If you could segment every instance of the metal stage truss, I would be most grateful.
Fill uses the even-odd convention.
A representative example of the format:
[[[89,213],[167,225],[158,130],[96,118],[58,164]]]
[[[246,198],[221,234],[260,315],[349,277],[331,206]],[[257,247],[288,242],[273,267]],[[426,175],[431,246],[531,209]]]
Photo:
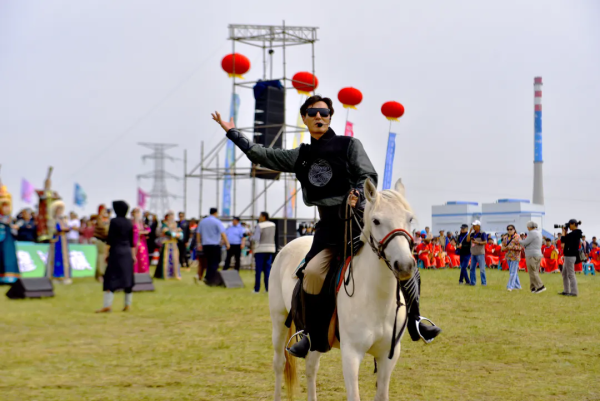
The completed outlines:
[[[258,190],[257,177],[263,174],[277,174],[270,170],[253,165],[249,167],[238,167],[238,162],[246,156],[236,150],[233,163],[227,170],[220,159],[228,139],[224,137],[210,152],[205,152],[204,141],[201,141],[200,162],[188,171],[187,166],[187,151],[184,151],[184,199],[187,199],[187,191],[188,179],[199,179],[199,216],[202,216],[203,194],[204,180],[215,180],[217,189],[216,198],[217,202],[216,206],[220,211],[220,185],[226,179],[232,179],[232,216],[239,216],[244,220],[256,221],[257,215],[257,204],[260,198],[264,198],[264,210],[268,211],[273,218],[281,214],[284,221],[284,238],[287,238],[287,219],[297,218],[297,205],[301,195],[299,186],[293,173],[280,173],[277,180],[258,179],[263,182],[263,190]],[[293,89],[293,80],[287,76],[286,52],[289,46],[311,45],[312,74],[315,75],[315,55],[314,46],[317,39],[317,27],[308,27],[286,26],[285,21],[279,26],[229,24],[229,39],[232,43],[232,54],[236,53],[236,43],[262,48],[263,68],[262,80],[280,80],[283,85],[284,106],[283,123],[275,125],[261,125],[261,128],[281,127],[269,146],[273,145],[281,136],[283,149],[287,149],[287,136],[301,132],[303,128],[286,123],[286,110],[287,90]],[[246,206],[239,211],[236,187],[236,182],[241,179],[250,179],[252,188],[251,198]],[[269,189],[279,182],[283,182],[284,204],[270,212],[267,203]],[[283,76],[273,79],[273,48],[282,49]],[[235,95],[238,88],[252,89],[258,81],[245,81],[239,82],[233,77],[232,91]],[[293,216],[288,215],[286,205],[296,193],[298,194]],[[252,137],[255,131],[254,127],[237,128]],[[316,209],[313,217],[300,220],[316,220]],[[270,67],[269,79],[267,77],[267,67],[268,63]],[[187,202],[184,200],[184,209],[187,213]]]

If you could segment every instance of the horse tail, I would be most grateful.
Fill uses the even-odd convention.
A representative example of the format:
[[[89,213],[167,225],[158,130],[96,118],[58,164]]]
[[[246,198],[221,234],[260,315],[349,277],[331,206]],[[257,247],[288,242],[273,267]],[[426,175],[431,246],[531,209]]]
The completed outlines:
[[[296,362],[296,358],[295,358],[288,354],[288,352],[284,351],[285,358],[285,362],[284,373],[286,389],[287,397],[289,401],[293,401],[294,397],[294,393],[297,385]],[[295,327],[293,321],[288,331],[286,341],[286,345],[294,333]]]

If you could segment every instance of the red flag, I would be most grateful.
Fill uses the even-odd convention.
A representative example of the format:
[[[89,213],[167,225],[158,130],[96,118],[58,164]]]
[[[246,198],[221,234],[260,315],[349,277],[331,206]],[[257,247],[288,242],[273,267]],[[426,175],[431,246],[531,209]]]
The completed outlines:
[[[138,196],[137,203],[140,208],[145,209],[146,205],[146,200],[148,196],[149,195],[140,188],[138,188]]]
[[[345,136],[349,136],[352,137],[354,136],[353,129],[353,123],[352,123],[348,121],[346,123],[345,132]]]

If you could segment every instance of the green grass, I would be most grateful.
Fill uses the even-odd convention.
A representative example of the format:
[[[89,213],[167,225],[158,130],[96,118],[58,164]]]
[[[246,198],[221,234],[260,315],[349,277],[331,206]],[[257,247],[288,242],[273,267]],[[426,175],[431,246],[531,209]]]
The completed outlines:
[[[92,313],[102,304],[101,286],[90,279],[80,279],[70,286],[55,285],[56,297],[51,299],[12,301],[0,296],[0,400],[271,400],[273,388],[271,333],[267,295],[252,293],[253,273],[243,272],[246,289],[232,290],[193,285],[191,273],[185,273],[182,281],[156,282],[157,292],[134,294],[133,312],[121,313],[123,294],[117,293],[113,313],[101,315]],[[488,271],[488,287],[466,287],[457,285],[458,270],[423,271],[422,312],[445,330],[433,344],[413,343],[406,335],[402,342],[402,354],[394,372],[390,392],[390,399],[447,400],[600,400],[600,277],[577,275],[580,296],[576,298],[557,296],[562,287],[561,274],[546,274],[541,276],[549,291],[536,295],[529,294],[527,273],[520,273],[523,291],[506,292],[507,272]],[[345,396],[339,349],[322,356],[318,384],[319,400],[342,400]],[[374,398],[375,388],[372,357],[363,361],[360,374],[361,395],[365,400]],[[303,365],[299,363],[301,389],[297,399],[305,399]]]

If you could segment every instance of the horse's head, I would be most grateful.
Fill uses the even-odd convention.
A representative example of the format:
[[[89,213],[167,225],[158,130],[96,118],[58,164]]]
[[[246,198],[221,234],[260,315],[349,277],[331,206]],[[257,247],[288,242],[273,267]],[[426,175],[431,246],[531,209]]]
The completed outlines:
[[[380,256],[385,256],[396,278],[400,280],[405,280],[411,278],[416,268],[416,262],[411,251],[412,239],[409,233],[413,216],[413,212],[404,195],[405,188],[399,179],[394,190],[384,190],[379,193],[371,181],[367,179],[364,186],[364,191],[367,201],[364,214],[364,236],[372,235],[374,245],[380,246]],[[363,238],[365,242],[370,238]]]

